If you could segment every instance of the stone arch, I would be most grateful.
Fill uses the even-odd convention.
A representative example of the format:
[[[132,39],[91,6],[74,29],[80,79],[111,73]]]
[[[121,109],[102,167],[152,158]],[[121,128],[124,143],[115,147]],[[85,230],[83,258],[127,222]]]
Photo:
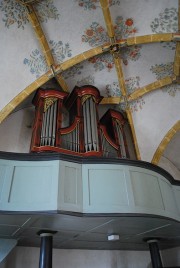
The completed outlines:
[[[180,129],[180,121],[177,121],[175,124],[166,134],[159,145],[153,157],[151,162],[156,165],[160,162],[159,161],[167,146],[173,137]]]

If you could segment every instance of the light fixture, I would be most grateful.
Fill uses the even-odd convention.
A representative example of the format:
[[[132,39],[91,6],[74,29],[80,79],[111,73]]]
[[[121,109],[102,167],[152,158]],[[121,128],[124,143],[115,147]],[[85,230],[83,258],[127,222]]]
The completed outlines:
[[[115,234],[111,234],[113,235],[108,235],[108,241],[118,241],[119,239],[119,235]]]

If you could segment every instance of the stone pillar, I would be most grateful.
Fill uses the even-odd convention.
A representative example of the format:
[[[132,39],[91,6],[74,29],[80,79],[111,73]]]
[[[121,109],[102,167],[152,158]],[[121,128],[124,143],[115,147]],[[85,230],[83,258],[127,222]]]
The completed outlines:
[[[154,239],[151,239],[146,242],[149,244],[149,248],[151,257],[152,267],[155,268],[163,268],[163,267],[161,259],[160,253],[159,253],[158,240]]]

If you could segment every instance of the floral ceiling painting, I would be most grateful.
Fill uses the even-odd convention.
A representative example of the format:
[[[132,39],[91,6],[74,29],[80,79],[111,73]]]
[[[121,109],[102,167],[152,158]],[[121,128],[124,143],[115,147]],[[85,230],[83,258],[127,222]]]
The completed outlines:
[[[177,32],[178,30],[178,13],[176,8],[172,7],[173,8],[165,8],[164,12],[160,13],[158,17],[153,20],[150,26],[151,26],[152,31],[155,33],[160,33]]]
[[[150,26],[152,30],[153,33],[163,33],[178,32],[178,14],[177,9],[172,7],[173,8],[166,8],[163,12],[159,14],[159,16],[152,21]],[[174,42],[170,42],[166,43],[162,43],[162,46],[166,47],[170,49],[174,50],[176,46]]]
[[[6,88],[6,96],[1,96],[0,101],[1,110],[7,105],[2,119],[18,105],[16,101],[24,100],[29,93],[33,95],[39,86],[45,87],[48,80],[54,79],[56,89],[71,92],[74,87],[90,84],[98,88],[104,98],[101,103],[104,109],[110,105],[114,105],[117,109],[124,110],[128,108],[133,113],[132,117],[135,131],[140,141],[146,136],[145,130],[149,128],[149,113],[154,113],[154,120],[158,119],[159,113],[167,119],[158,121],[158,127],[162,129],[162,135],[166,134],[171,126],[175,124],[179,117],[175,112],[170,114],[163,108],[172,106],[173,112],[179,104],[180,88],[178,70],[179,53],[178,46],[178,23],[179,17],[178,10],[179,0],[148,0],[70,0],[39,0],[31,2],[29,7],[21,0],[0,0],[0,17],[2,34],[1,43],[1,75],[2,79],[1,84],[2,88]],[[153,137],[148,150],[153,154],[152,149]],[[33,19],[32,13],[38,21],[38,28]],[[170,34],[172,38],[168,39],[166,34]],[[164,106],[160,105],[163,100]]]
[[[119,105],[119,109],[121,110],[125,110],[127,108],[127,104],[132,112],[136,112],[142,109],[145,102],[143,98],[141,97],[137,99],[137,100],[129,102],[124,102]],[[140,77],[136,76],[138,77],[130,77],[125,80],[125,82],[128,94],[129,95],[135,91],[139,88],[140,88]],[[114,82],[111,84],[107,84],[106,87],[106,93],[107,97],[122,97],[122,95],[118,82]]]
[[[18,28],[24,29],[26,24],[29,22],[28,18],[26,13],[27,13],[26,7],[16,1],[12,0],[2,0],[0,3],[0,9],[3,13],[3,21],[6,27],[8,28],[12,26],[13,25],[17,25]],[[58,20],[60,15],[52,0],[43,0],[42,2],[38,2],[36,6],[35,5],[35,9],[38,13],[38,17],[41,22],[47,22],[48,19],[51,19]]]
[[[157,79],[161,79],[167,76],[172,76],[173,74],[173,62],[168,62],[170,63],[162,64],[156,64],[150,68],[151,72],[155,75]],[[162,90],[163,92],[167,92],[170,96],[174,97],[179,90],[180,92],[180,85],[173,84],[163,87]]]
[[[95,22],[93,22],[90,26],[90,27],[86,29],[84,35],[82,35],[82,42],[87,42],[91,47],[95,47],[101,45],[105,45],[109,43],[109,39],[108,35],[106,31],[99,23]],[[125,21],[122,16],[118,16],[115,21],[115,27],[114,25],[115,34],[117,41],[132,36],[138,31],[136,27],[135,28],[133,19],[129,18],[128,17]],[[127,65],[129,60],[135,61],[138,60],[141,55],[140,53],[141,47],[141,45],[137,45],[133,46],[127,47],[122,47],[121,50],[121,58],[124,64]],[[100,69],[100,70],[105,67],[109,70],[114,67],[113,66],[113,58],[110,56],[103,55],[101,56],[95,57],[92,59],[90,59],[90,62],[94,64],[95,69]]]
[[[100,4],[98,0],[74,0],[78,3],[79,7],[83,8],[85,10],[94,10],[98,8],[100,8]],[[109,6],[120,5],[120,1],[118,0],[109,0],[108,3],[109,1]]]
[[[42,53],[37,49],[33,51],[32,52],[29,56],[29,57],[24,59],[23,63],[29,67],[31,73],[36,75],[36,78],[38,78],[41,74],[46,72],[48,71],[48,67],[44,55],[43,57]],[[56,42],[52,40],[50,40],[49,43],[51,45],[51,49],[53,57],[56,59],[56,62],[62,62],[66,59],[71,57],[71,51],[69,43],[63,44],[63,42],[61,41]]]

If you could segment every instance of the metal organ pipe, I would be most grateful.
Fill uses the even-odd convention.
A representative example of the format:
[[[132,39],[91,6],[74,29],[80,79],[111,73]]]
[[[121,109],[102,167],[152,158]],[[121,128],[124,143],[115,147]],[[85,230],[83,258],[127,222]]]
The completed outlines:
[[[79,134],[80,136],[79,129],[79,124],[80,120],[79,118],[75,118],[75,120],[73,124],[69,127],[65,128],[63,128],[60,132],[62,139],[62,143],[61,147],[64,149],[76,152],[78,152],[80,151],[80,147]]]
[[[118,135],[119,143],[120,144],[121,156],[122,158],[126,158],[126,151],[124,141],[122,129],[122,127],[116,120],[116,127]]]
[[[87,122],[86,115],[86,107],[84,103],[83,105],[83,111],[84,125],[84,136],[85,148],[85,152],[89,151],[88,150],[88,145],[87,130],[87,124],[86,120]]]
[[[42,120],[43,120],[42,124],[41,137],[40,145],[43,146],[54,146],[55,144],[56,129],[56,125],[57,107],[57,101],[55,101],[52,105],[51,104],[43,114]]]
[[[117,149],[114,148],[107,139],[107,134],[106,132],[106,136],[103,130],[103,128],[101,128],[101,136],[102,146],[103,156],[106,157],[117,157]]]
[[[33,103],[36,107],[36,116],[34,124],[31,145],[31,152],[53,151],[71,154],[77,154],[89,156],[93,155],[109,157],[119,157],[126,158],[128,153],[125,143],[125,137],[123,134],[123,126],[125,119],[121,113],[110,108],[98,122],[97,105],[103,99],[98,89],[93,86],[88,85],[81,87],[75,87],[73,91],[69,94],[58,90],[51,89],[47,90],[39,89],[34,98]],[[63,102],[72,117],[73,123],[67,127],[63,127],[62,120]]]
[[[57,109],[57,100],[54,104],[53,115],[53,122],[52,137],[52,144],[54,147],[55,143],[56,131],[56,123]]]
[[[92,130],[93,142],[94,150],[97,151],[99,150],[98,137],[97,120],[96,113],[96,109],[94,100],[92,98],[90,99],[91,103],[91,114]]]
[[[84,127],[84,134],[85,148],[85,152],[92,151],[97,151],[99,150],[98,137],[97,125],[96,110],[95,103],[92,96],[91,96],[87,98],[87,99],[83,104],[83,109]]]
[[[91,151],[92,149],[92,145],[91,132],[90,117],[90,110],[89,103],[89,99],[87,99],[86,103],[85,101],[86,111],[86,115],[87,129],[88,145],[88,151]]]
[[[42,125],[41,134],[40,145],[43,146],[44,144],[45,130],[45,123],[46,119],[45,116],[46,118],[46,113],[43,113],[43,117],[42,121],[43,121]]]

